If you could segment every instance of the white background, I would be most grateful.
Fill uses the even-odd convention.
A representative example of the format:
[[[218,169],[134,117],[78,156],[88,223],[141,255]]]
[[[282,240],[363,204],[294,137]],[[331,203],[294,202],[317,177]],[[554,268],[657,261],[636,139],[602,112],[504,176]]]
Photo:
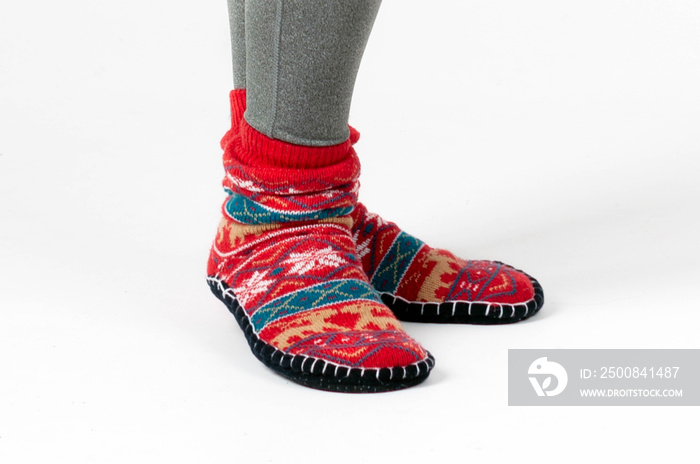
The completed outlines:
[[[700,3],[696,1],[604,0],[384,1],[358,77],[351,121],[363,134],[357,148],[363,163],[363,199],[369,207],[434,245],[447,247],[465,258],[500,259],[528,271],[543,283],[547,302],[539,315],[523,323],[496,327],[405,324],[406,330],[434,354],[438,365],[424,385],[404,391],[373,395],[345,395],[308,390],[273,374],[253,357],[234,319],[205,286],[205,263],[222,202],[219,139],[227,129],[231,78],[227,15],[225,1],[4,1],[0,9],[0,463],[175,463],[418,462],[609,461],[614,455],[637,461],[688,461],[696,452],[696,407],[507,407],[507,350],[517,348],[698,348],[698,304],[700,128]]]

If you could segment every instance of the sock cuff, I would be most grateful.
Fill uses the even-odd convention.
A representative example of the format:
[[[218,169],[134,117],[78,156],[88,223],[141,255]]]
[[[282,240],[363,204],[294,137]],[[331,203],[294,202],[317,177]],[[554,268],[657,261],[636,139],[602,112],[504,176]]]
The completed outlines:
[[[246,107],[246,88],[241,88],[239,89],[234,89],[229,93],[231,120],[231,126],[220,141],[220,145],[223,150],[225,150],[232,140],[239,135],[239,129]]]
[[[231,128],[222,140],[224,167],[227,173],[222,184],[229,195],[223,206],[224,214],[238,223],[251,225],[297,222],[335,218],[349,214],[357,203],[357,193],[359,186],[360,163],[352,145],[359,139],[359,134],[354,128],[350,128],[350,137],[343,143],[325,147],[316,147],[297,145],[268,137],[245,122],[246,96],[245,89],[235,89],[230,93],[231,113]]]
[[[229,95],[231,114],[231,128],[221,141],[221,145],[224,150],[233,137],[239,134],[242,138],[243,149],[249,156],[270,167],[293,168],[299,168],[303,169],[324,167],[340,163],[349,153],[350,149],[359,139],[359,132],[349,125],[350,136],[344,143],[323,147],[313,147],[293,144],[271,138],[257,131],[244,120],[244,114],[246,110],[246,88],[232,89]],[[245,154],[241,161],[251,161],[245,159]]]
[[[255,153],[265,152],[269,148],[273,148],[270,166],[283,167],[322,167],[332,164],[336,164],[338,158],[342,158],[342,154],[347,153],[347,144],[354,145],[360,139],[360,134],[353,126],[348,126],[350,134],[348,140],[340,144],[329,147],[303,147],[270,138],[257,131],[244,121],[244,115],[247,105],[247,99],[246,88],[238,88],[230,91],[229,98],[230,103],[231,127],[221,140],[221,146],[224,151],[234,136],[241,135],[240,129],[244,124],[250,129],[246,129],[248,145]],[[305,150],[303,149],[315,148],[317,150]],[[284,160],[280,163],[280,158]],[[315,160],[310,162],[309,159]]]
[[[231,128],[237,130],[239,126],[240,122],[243,118],[244,113],[246,109],[246,88],[241,88],[239,89],[234,89],[230,92],[231,120]]]
[[[330,147],[312,147],[298,146],[272,139],[258,132],[243,120],[240,129],[225,148],[223,158],[226,175],[223,183],[228,196],[223,206],[224,214],[240,224],[261,224],[315,221],[348,215],[357,203],[357,195],[359,184],[360,164],[350,138],[343,144]]]
[[[324,199],[327,207],[343,198],[343,207],[356,202],[360,164],[359,159],[349,140],[345,144],[342,158],[337,150],[326,153],[317,151],[319,147],[300,147],[270,139],[254,130],[243,121],[241,133],[248,128],[248,141],[254,138],[257,145],[245,145],[246,135],[235,136],[224,150],[223,159],[226,176],[223,183],[226,189],[252,199],[257,199],[262,196],[276,197],[277,199],[288,198],[301,205],[310,196]],[[295,148],[304,149],[315,148],[310,156],[306,150],[299,150],[291,163],[284,160],[285,148]],[[273,153],[262,151],[268,142]],[[282,147],[282,151],[274,152],[275,148]],[[319,154],[318,159],[313,154]]]
[[[272,138],[258,131],[242,119],[238,130],[241,137],[242,153],[238,156],[244,163],[273,168],[298,169],[318,169],[340,164],[354,153],[352,137],[339,144],[328,146],[310,146],[298,145]]]

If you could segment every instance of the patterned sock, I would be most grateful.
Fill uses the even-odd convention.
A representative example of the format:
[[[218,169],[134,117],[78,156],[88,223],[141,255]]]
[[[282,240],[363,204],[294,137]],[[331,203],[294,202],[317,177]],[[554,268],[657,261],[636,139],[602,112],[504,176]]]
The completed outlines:
[[[542,288],[536,280],[524,273],[500,262],[465,260],[456,257],[448,251],[429,247],[418,239],[402,231],[396,224],[386,221],[369,211],[360,203],[351,214],[353,221],[353,235],[364,270],[374,288],[381,293],[382,299],[401,320],[420,322],[434,322],[494,324],[515,322],[531,316],[542,307],[544,300]]]
[[[301,147],[269,138],[258,132],[241,119],[243,106],[236,104],[246,98],[241,90],[232,94],[232,128],[222,140],[226,173],[224,186],[229,196],[223,206],[223,216],[208,261],[208,281],[213,292],[232,312],[243,330],[255,356],[266,365],[289,379],[309,387],[332,391],[359,392],[387,391],[409,387],[425,380],[434,364],[433,357],[404,332],[392,311],[382,303],[379,295],[369,283],[355,252],[355,245],[350,230],[352,219],[347,215],[355,208],[358,184],[359,162],[352,146],[353,140],[331,147]]]
[[[352,232],[363,269],[374,287],[381,293],[382,299],[394,312],[400,320],[416,322],[429,322],[494,324],[516,322],[534,315],[543,306],[544,298],[542,287],[534,278],[508,265],[495,261],[460,259],[448,251],[431,248],[418,239],[402,231],[397,225],[369,212],[362,204],[358,204],[351,215],[353,222]],[[245,90],[236,90],[231,94],[232,122],[231,137],[238,132],[238,123],[242,120],[246,105]],[[350,141],[353,145],[359,138],[358,132],[352,128]]]

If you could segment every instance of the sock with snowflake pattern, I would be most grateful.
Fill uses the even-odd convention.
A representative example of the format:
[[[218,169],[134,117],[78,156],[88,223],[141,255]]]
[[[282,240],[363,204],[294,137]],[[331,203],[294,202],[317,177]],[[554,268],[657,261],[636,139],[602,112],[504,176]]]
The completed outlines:
[[[243,329],[253,352],[264,364],[291,380],[310,387],[333,391],[366,392],[395,390],[417,384],[426,378],[434,363],[430,354],[404,332],[392,311],[382,303],[379,295],[370,284],[355,253],[355,246],[350,230],[352,219],[348,216],[357,204],[359,162],[352,146],[353,140],[329,147],[308,147],[289,144],[263,135],[241,119],[236,122],[236,98],[244,98],[244,92],[232,93],[232,128],[222,141],[226,174],[224,185],[228,195],[223,207],[223,216],[209,257],[208,270],[210,288],[228,307]]]

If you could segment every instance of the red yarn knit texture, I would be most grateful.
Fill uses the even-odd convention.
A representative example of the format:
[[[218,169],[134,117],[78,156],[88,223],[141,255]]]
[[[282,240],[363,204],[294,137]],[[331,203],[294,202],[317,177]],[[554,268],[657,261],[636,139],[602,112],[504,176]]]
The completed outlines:
[[[306,147],[275,140],[254,129],[242,118],[245,105],[245,90],[231,92],[232,126],[222,140],[226,173],[224,185],[230,194],[223,206],[224,216],[212,248],[208,265],[209,280],[222,294],[238,302],[258,341],[289,355],[301,356],[319,365],[377,370],[373,375],[379,378],[379,370],[387,368],[404,368],[403,372],[420,372],[419,364],[427,366],[429,354],[402,330],[399,322],[369,283],[355,254],[355,244],[350,233],[349,214],[357,203],[359,161],[352,145],[358,134],[341,144],[325,147]]]

